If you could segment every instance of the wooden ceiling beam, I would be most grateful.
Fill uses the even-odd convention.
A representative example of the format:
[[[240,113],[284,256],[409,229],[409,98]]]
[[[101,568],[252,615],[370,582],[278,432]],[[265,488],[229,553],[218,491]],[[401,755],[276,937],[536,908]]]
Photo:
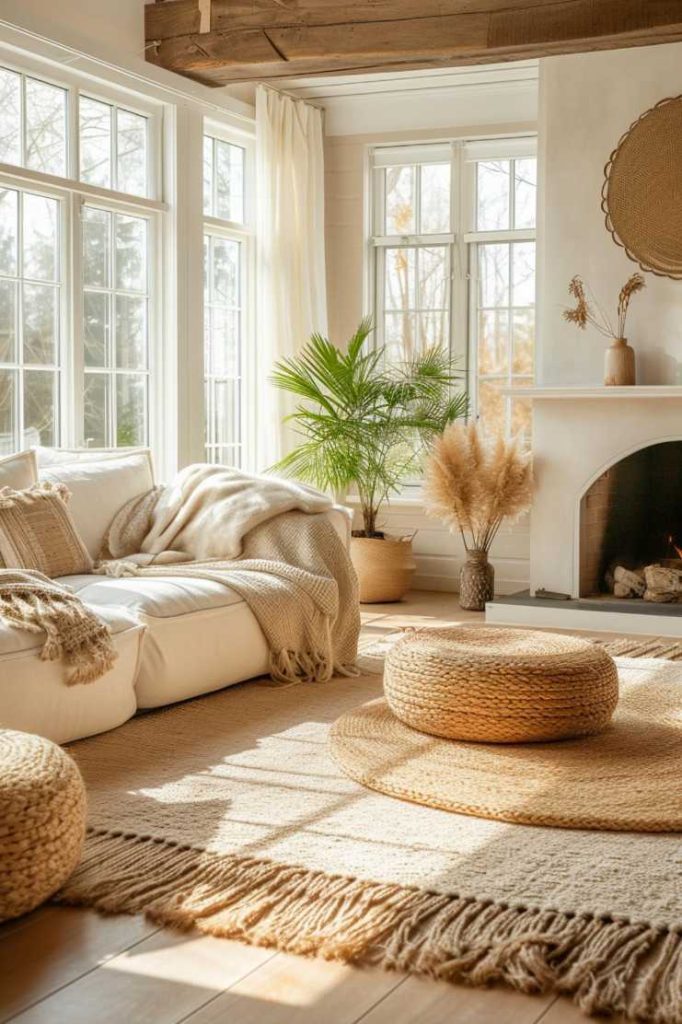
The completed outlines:
[[[148,61],[215,86],[240,81],[374,70],[438,67],[545,56],[552,54],[650,44],[682,39],[682,0],[418,0],[350,0],[229,0],[166,0],[145,6]]]

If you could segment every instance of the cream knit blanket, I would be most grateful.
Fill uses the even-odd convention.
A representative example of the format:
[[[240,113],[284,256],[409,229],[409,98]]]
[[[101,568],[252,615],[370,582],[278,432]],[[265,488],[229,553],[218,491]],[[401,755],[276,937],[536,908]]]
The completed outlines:
[[[0,618],[12,626],[35,633],[45,632],[46,638],[40,654],[43,660],[62,659],[67,668],[66,681],[68,685],[92,682],[111,668],[117,656],[112,642],[109,628],[70,591],[36,570],[0,569]]]
[[[271,676],[280,681],[327,681],[334,673],[354,674],[360,625],[357,581],[345,547],[323,511],[332,507],[329,499],[309,489],[277,478],[250,476],[229,468],[204,465],[184,469],[169,488],[150,492],[123,508],[110,527],[105,552],[112,560],[103,562],[97,571],[114,576],[128,575],[186,577],[213,580],[233,589],[243,597],[258,620],[271,650]]]

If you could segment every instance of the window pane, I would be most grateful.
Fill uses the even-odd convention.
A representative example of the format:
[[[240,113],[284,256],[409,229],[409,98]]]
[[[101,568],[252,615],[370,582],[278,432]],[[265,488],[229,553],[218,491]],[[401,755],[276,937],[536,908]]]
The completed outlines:
[[[527,229],[534,228],[536,222],[537,160],[530,159],[518,159],[514,161],[515,215],[515,221],[514,228],[519,229]]]
[[[241,467],[241,453],[239,445],[231,445],[229,446],[221,446],[213,448],[209,454],[209,461],[213,463],[225,466]]]
[[[510,290],[509,284],[510,268],[510,260],[509,245],[504,243],[497,244],[484,244],[479,246],[479,306],[484,307],[491,307],[509,304]]]
[[[421,233],[446,233],[450,231],[450,174],[451,170],[449,164],[438,164],[434,165],[422,165],[421,170]]]
[[[84,206],[82,213],[83,229],[83,277],[85,285],[100,287],[109,287],[110,281],[111,215],[105,211]]]
[[[525,434],[528,438],[532,429],[532,400],[528,398],[512,398],[511,403],[510,432],[512,436],[520,433]],[[517,378],[513,383],[518,386],[527,386],[533,383],[532,378]]]
[[[529,375],[533,373],[534,365],[533,354],[534,356],[535,317],[533,309],[522,309],[513,311],[513,347],[512,370],[513,374],[524,374]]]
[[[239,377],[239,313],[214,306],[208,313],[206,320],[207,326],[206,347],[206,371],[209,375]]]
[[[510,163],[507,159],[499,161],[478,161],[477,166],[477,229],[482,231],[506,229],[510,228],[510,203],[509,188],[510,184],[509,175]]]
[[[385,218],[386,224],[385,231],[386,235],[398,235],[411,234],[415,232],[415,182],[416,170],[414,166],[388,167],[385,172],[385,191],[386,197]]]
[[[146,380],[144,376],[129,374],[118,374],[116,378],[116,435],[115,444],[120,447],[133,446],[146,443]]]
[[[443,246],[435,248],[421,248],[417,250],[418,274],[418,307],[423,310],[428,309],[444,309],[448,304],[449,283],[448,260],[447,248]]]
[[[85,291],[84,296],[84,361],[86,366],[104,367],[109,364],[107,359],[109,331],[109,296],[105,293]]]
[[[428,348],[438,347],[446,349],[449,347],[449,316],[446,310],[430,312],[423,312],[419,314],[419,333],[420,347],[422,351]]]
[[[56,420],[57,416],[56,395],[57,374],[51,371],[32,371],[24,371],[24,430],[23,443],[51,446],[57,443]]]
[[[67,95],[65,90],[32,78],[26,78],[26,109],[25,113],[26,127],[26,167],[54,175],[66,176],[66,99]]]
[[[385,288],[385,306],[387,310],[396,309],[414,309],[416,305],[416,250],[412,248],[386,248],[385,253],[386,265]]]
[[[213,254],[213,290],[212,301],[232,307],[239,306],[239,278],[240,256],[240,243],[233,240],[214,238],[212,244]]]
[[[203,145],[203,205],[204,213],[208,215],[213,215],[214,211],[213,182],[214,178],[213,171],[214,140],[208,136],[204,136]]]
[[[116,295],[116,368],[131,369],[142,369],[146,367],[146,299],[120,295]]]
[[[0,370],[0,453],[8,454],[16,450],[15,432],[16,416],[16,379],[17,375],[15,371]]]
[[[112,186],[112,109],[111,105],[80,95],[79,102],[79,139],[80,161],[80,179],[90,184],[108,188]]]
[[[84,435],[83,439],[85,447],[106,447],[109,443],[106,426],[108,417],[107,408],[107,401],[108,379],[106,374],[90,374],[86,373],[84,383]]]
[[[240,147],[226,143],[220,140],[215,140],[216,209],[215,216],[224,219],[242,223],[244,219],[244,149]]]
[[[121,215],[116,215],[116,272],[115,279],[117,288],[126,291],[146,292],[147,280],[147,222],[141,218]]]
[[[56,288],[48,285],[24,284],[23,289],[23,357],[25,362],[37,364],[56,364],[56,359],[58,328],[57,323],[58,292]]]
[[[390,362],[398,362],[414,358],[418,348],[416,334],[416,320],[415,313],[385,313],[385,322],[384,338],[387,348],[387,354]]]
[[[509,313],[507,308],[496,310],[483,310],[479,312],[478,337],[478,374],[483,375],[509,373]]]
[[[535,242],[524,242],[512,244],[513,262],[513,306],[533,306],[535,301]]]
[[[484,430],[492,435],[506,431],[506,413],[505,400],[500,389],[505,385],[506,381],[483,380],[479,381],[478,390],[478,418]]]
[[[222,444],[238,442],[240,434],[239,425],[239,391],[237,382],[232,380],[214,380],[214,436],[217,443]]]
[[[147,195],[147,118],[129,111],[117,109],[117,187],[119,191],[141,196]]]
[[[16,362],[16,325],[17,303],[17,285],[14,281],[0,280],[0,362]]]
[[[21,161],[21,128],[20,124],[21,90],[21,80],[20,75],[0,67],[0,162],[19,165]]]
[[[0,188],[0,275],[15,276],[18,271],[17,251],[18,239],[18,193],[14,190]]]
[[[58,277],[59,257],[59,212],[57,200],[25,192],[23,202],[23,275],[27,278],[44,281],[56,281]]]

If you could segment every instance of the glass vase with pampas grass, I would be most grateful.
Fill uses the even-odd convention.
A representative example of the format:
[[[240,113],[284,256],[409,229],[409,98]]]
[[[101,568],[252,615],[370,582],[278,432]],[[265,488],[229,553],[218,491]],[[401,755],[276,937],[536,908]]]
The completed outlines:
[[[641,273],[635,273],[626,282],[619,294],[617,313],[617,320],[613,322],[594,299],[590,302],[587,296],[585,284],[580,276],[573,277],[569,284],[569,293],[575,301],[575,306],[564,310],[563,316],[566,321],[574,324],[584,331],[588,325],[612,341],[605,354],[604,384],[608,386],[627,386],[636,384],[635,357],[633,348],[629,345],[625,333],[626,323],[630,302],[633,295],[645,288],[645,281]]]
[[[425,466],[424,499],[426,515],[439,519],[462,538],[467,557],[460,575],[460,606],[465,609],[481,611],[494,594],[494,570],[489,561],[489,552],[502,523],[516,520],[530,507],[532,495],[532,469],[530,452],[523,449],[519,439],[508,440],[502,434],[492,438],[485,436],[474,421],[467,425],[453,423],[434,442]]]

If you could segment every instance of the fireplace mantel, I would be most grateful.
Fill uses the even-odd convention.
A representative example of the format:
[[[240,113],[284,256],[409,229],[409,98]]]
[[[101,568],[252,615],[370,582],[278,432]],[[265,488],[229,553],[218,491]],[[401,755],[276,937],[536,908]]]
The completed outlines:
[[[626,399],[630,400],[672,398],[682,399],[682,386],[674,385],[601,386],[590,387],[555,387],[547,386],[507,387],[502,390],[505,395],[518,398],[527,397],[535,400],[566,400],[601,399],[605,400]]]

